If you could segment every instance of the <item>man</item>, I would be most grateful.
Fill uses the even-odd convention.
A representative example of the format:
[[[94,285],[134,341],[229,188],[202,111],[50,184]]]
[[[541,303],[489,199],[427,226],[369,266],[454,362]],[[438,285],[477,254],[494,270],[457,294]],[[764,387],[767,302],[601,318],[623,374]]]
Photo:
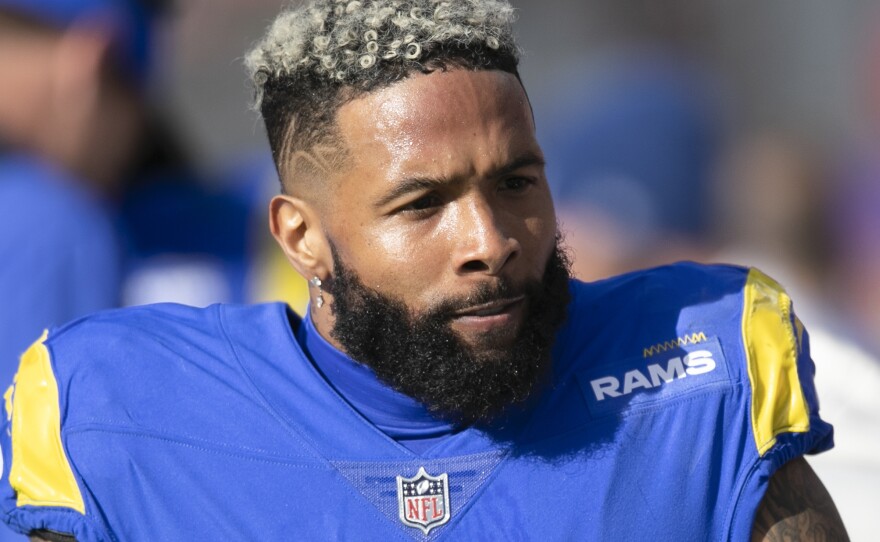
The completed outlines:
[[[271,229],[293,266],[312,283],[309,314],[301,321],[280,304],[252,307],[214,306],[205,310],[162,305],[101,314],[49,333],[25,354],[8,402],[3,506],[5,522],[40,539],[113,540],[417,539],[640,540],[847,539],[832,501],[801,455],[831,447],[831,427],[818,417],[807,339],[784,290],[757,270],[680,264],[590,284],[569,281],[528,101],[517,75],[509,5],[492,0],[455,3],[427,1],[407,3],[318,2],[281,14],[248,59],[284,191],[271,202]]]
[[[145,75],[147,44],[146,17],[130,3],[117,0],[0,0],[0,125],[0,300],[0,378],[8,384],[15,373],[18,358],[46,326],[57,325],[97,310],[117,306],[119,287],[119,251],[112,219],[100,195],[116,188],[138,149],[136,142],[140,128],[140,108],[136,88]],[[1,541],[25,539],[4,527],[0,529]]]
[[[15,372],[17,358],[47,325],[57,325],[97,310],[117,306],[119,290],[119,251],[112,221],[101,196],[118,188],[137,155],[142,122],[142,105],[138,90],[148,65],[148,19],[145,8],[132,0],[0,0],[0,145],[0,298],[4,299],[0,312],[0,374],[7,383]]]

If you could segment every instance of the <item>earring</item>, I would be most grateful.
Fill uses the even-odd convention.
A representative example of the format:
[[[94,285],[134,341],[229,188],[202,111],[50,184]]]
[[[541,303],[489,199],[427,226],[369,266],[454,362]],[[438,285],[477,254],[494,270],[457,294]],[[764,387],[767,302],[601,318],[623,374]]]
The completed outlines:
[[[316,304],[319,309],[324,305],[323,290],[321,289],[322,283],[321,279],[315,276],[308,282],[314,287],[318,288],[318,294],[316,298]]]

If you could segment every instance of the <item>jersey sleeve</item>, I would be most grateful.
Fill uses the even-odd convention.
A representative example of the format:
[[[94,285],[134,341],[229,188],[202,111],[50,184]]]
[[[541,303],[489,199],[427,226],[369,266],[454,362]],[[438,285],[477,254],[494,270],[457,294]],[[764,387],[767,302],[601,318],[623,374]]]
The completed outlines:
[[[4,394],[5,405],[0,434],[0,446],[2,450],[2,471],[0,479],[0,505],[3,521],[13,530],[26,534],[34,530],[46,530],[75,536],[79,542],[107,540],[100,528],[90,519],[81,483],[66,452],[62,436],[63,404],[49,349],[46,344],[47,331],[42,338],[31,346],[22,357],[14,382]]]
[[[742,329],[750,387],[750,420],[757,453],[763,459],[773,459],[777,468],[789,460],[805,453],[816,453],[833,447],[832,427],[820,418],[818,399],[814,384],[815,366],[810,356],[808,334],[794,313],[791,300],[782,287],[772,279],[755,268],[749,273],[745,289]]]
[[[808,333],[794,312],[791,298],[778,283],[757,269],[750,269],[743,292],[742,336],[749,387],[747,395],[752,454],[756,459],[742,485],[733,525],[741,534],[730,539],[746,539],[749,535],[755,513],[763,497],[772,474],[788,461],[805,454],[818,453],[833,448],[833,427],[820,417],[818,397],[814,383],[815,366],[810,356]]]

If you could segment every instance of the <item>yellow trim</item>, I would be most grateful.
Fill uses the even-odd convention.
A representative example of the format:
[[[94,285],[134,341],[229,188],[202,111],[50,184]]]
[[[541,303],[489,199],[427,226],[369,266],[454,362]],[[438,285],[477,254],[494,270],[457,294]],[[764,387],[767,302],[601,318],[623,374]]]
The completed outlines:
[[[85,505],[61,442],[60,413],[57,383],[52,370],[49,352],[43,343],[48,335],[45,331],[42,338],[31,346],[22,357],[16,380],[12,403],[12,465],[10,473],[10,482],[17,494],[17,505],[56,506],[71,508],[85,515]]]
[[[686,346],[690,344],[697,344],[708,340],[704,332],[696,332],[691,334],[651,346],[643,349],[643,357],[647,358],[659,353],[675,349],[679,347]]]
[[[777,435],[786,432],[807,432],[809,428],[809,412],[797,372],[797,357],[799,346],[791,321],[791,300],[779,284],[757,269],[751,269],[745,285],[742,330],[751,390],[751,419],[758,455],[763,455],[775,444]]]

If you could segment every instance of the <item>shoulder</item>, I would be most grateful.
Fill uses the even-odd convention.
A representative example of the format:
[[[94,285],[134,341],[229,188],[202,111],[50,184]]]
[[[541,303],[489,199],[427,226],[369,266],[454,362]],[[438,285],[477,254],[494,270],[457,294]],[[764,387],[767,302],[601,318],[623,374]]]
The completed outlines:
[[[803,326],[794,315],[791,299],[783,286],[758,269],[722,264],[699,264],[688,261],[634,272],[590,283],[572,280],[572,301],[569,308],[568,326],[582,329],[587,328],[599,332],[606,332],[624,322],[639,322],[638,333],[650,336],[655,328],[684,328],[690,324],[727,322],[722,331],[733,338],[743,336],[747,340],[764,332],[782,332],[787,329],[794,340],[803,334]]]
[[[795,314],[791,298],[779,283],[755,268],[684,263],[631,273],[596,283],[574,283],[573,309],[556,358],[569,371],[565,374],[586,405],[585,419],[595,422],[626,424],[628,420],[638,420],[639,443],[655,437],[658,442],[703,446],[714,439],[716,465],[732,476],[725,482],[732,511],[728,519],[729,532],[740,533],[730,539],[745,539],[750,532],[755,512],[772,474],[781,466],[806,453],[818,453],[832,447],[832,428],[819,415],[807,330]]]
[[[6,416],[0,429],[4,463],[11,469],[0,483],[0,501],[7,516],[5,521],[24,530],[44,528],[77,535],[80,540],[103,539],[88,486],[78,478],[90,469],[100,469],[100,463],[123,451],[118,439],[105,438],[101,435],[130,435],[138,448],[150,445],[151,439],[200,439],[203,433],[216,429],[235,407],[230,404],[246,393],[222,323],[226,306],[216,305],[204,309],[168,304],[104,311],[48,332],[23,355],[14,384],[5,394]],[[273,309],[267,305],[236,308],[243,323],[249,314],[257,318]]]
[[[197,397],[206,387],[218,395],[216,382],[236,382],[238,366],[223,324],[226,310],[238,310],[242,315],[236,324],[248,326],[248,314],[256,321],[268,311],[268,305],[236,308],[220,305],[198,308],[174,304],[160,304],[100,312],[49,332],[46,338],[31,348],[46,360],[46,370],[51,371],[62,399],[60,404],[67,431],[77,425],[97,422],[124,425],[148,426],[161,424],[164,416],[172,415],[169,409],[193,406],[188,402],[207,401],[207,397]],[[15,394],[21,393],[20,375]]]
[[[782,286],[756,268],[683,263],[632,273],[592,284],[574,284],[574,302],[557,351],[557,358],[584,387],[588,402],[598,411],[632,410],[644,403],[657,403],[715,390],[742,406],[759,456],[772,450],[796,450],[790,445],[777,445],[793,436],[809,433],[816,451],[830,446],[830,427],[818,418],[818,401],[813,380],[814,366],[810,356],[807,332],[794,312],[792,301]],[[778,465],[794,456],[781,454]],[[743,390],[734,395],[724,390]]]
[[[228,350],[228,341],[223,324],[226,313],[233,312],[240,315],[237,323],[247,325],[248,316],[255,318],[268,312],[269,305],[239,306],[218,304],[202,308],[170,303],[164,303],[119,309],[102,311],[75,321],[49,332],[43,344],[51,356],[53,367],[59,377],[70,378],[69,374],[76,373],[83,377],[87,371],[90,377],[105,374],[112,378],[138,371],[153,372],[167,370],[176,364],[184,363],[197,364],[206,358],[224,358]]]
[[[558,367],[565,378],[574,378],[584,387],[587,401],[598,414],[629,410],[669,403],[709,389],[722,390],[743,381],[741,316],[743,308],[743,296],[751,271],[743,267],[679,263],[630,273],[592,283],[572,282],[573,298],[566,324],[560,333],[555,353]]]
[[[679,307],[711,301],[726,295],[740,291],[745,285],[751,270],[745,267],[723,264],[702,264],[691,262],[681,262],[663,266],[631,272],[590,283],[573,280],[572,285],[576,311],[580,305],[593,306],[609,305],[622,302],[629,304],[640,302],[650,302],[666,307]]]
[[[214,334],[221,304],[202,308],[170,303],[163,303],[103,311],[81,318],[49,332],[44,342],[45,346],[58,357],[71,358],[79,364],[79,359],[94,360],[128,351],[171,342],[189,342],[204,334]],[[138,354],[131,362],[146,356]]]
[[[560,335],[560,342],[577,350],[592,350],[591,363],[636,357],[649,356],[652,347],[694,335],[722,337],[725,343],[740,336],[739,315],[743,307],[743,295],[752,272],[749,268],[726,265],[707,265],[684,262],[630,273],[590,283],[573,280],[571,285],[572,295],[567,321]],[[574,356],[583,360],[585,356]]]

